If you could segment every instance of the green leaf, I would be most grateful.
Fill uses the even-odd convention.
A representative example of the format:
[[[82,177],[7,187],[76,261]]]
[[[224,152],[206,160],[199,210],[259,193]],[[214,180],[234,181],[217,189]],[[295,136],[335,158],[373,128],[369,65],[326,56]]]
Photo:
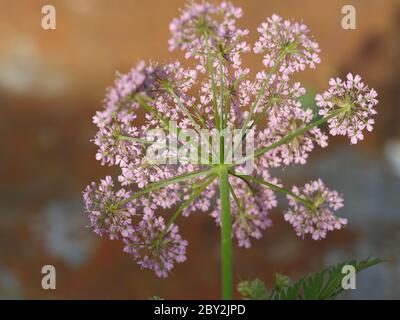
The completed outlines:
[[[368,258],[361,261],[352,261],[344,262],[332,267],[327,268],[313,275],[310,275],[302,278],[282,292],[276,292],[271,298],[275,300],[328,300],[335,299],[339,294],[343,292],[342,284],[342,280],[345,274],[342,274],[342,269],[344,265],[353,265],[357,273],[367,268],[383,262],[385,260]]]
[[[256,280],[248,281],[243,281],[238,284],[238,292],[245,298],[253,300],[267,300],[268,298],[268,294],[267,289],[264,283],[259,279],[254,279]]]
[[[281,292],[278,292],[271,297],[271,299],[276,300],[297,300],[300,295],[300,291],[302,287],[303,283],[303,279],[300,279],[299,281],[294,284],[290,286],[285,290]],[[276,298],[279,297],[278,299]]]
[[[275,282],[275,286],[274,290],[279,293],[285,290],[289,287],[290,282],[290,278],[288,276],[280,274],[281,273],[275,273],[274,278]]]
[[[354,266],[356,273],[385,261],[381,259],[373,259],[369,258],[359,261],[354,260],[352,261],[343,262],[335,266],[328,267],[317,273],[300,278],[297,282],[290,284],[290,280],[287,276],[277,273],[275,275],[275,286],[271,293],[268,292],[264,283],[258,279],[251,281],[244,281],[239,283],[238,288],[239,293],[246,299],[259,300],[331,300],[335,298],[344,291],[342,284],[342,279],[347,274],[342,273],[343,266],[348,265]]]

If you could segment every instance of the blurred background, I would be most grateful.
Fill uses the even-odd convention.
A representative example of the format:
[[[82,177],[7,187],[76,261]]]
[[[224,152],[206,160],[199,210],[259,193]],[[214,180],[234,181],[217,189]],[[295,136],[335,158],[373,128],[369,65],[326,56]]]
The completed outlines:
[[[185,0],[122,0],[118,1],[90,0],[41,1],[36,0],[0,1],[0,298],[63,299],[146,299],[154,294],[167,299],[216,299],[220,298],[219,275],[219,231],[210,217],[200,214],[180,221],[182,235],[189,240],[188,261],[175,267],[173,275],[160,281],[149,271],[141,271],[129,255],[122,252],[122,243],[98,238],[86,227],[88,223],[83,207],[81,192],[90,182],[115,172],[112,168],[102,167],[95,159],[96,148],[90,141],[97,130],[91,121],[95,111],[101,109],[105,88],[113,83],[116,70],[126,72],[141,59],[165,62],[175,58],[183,59],[181,53],[168,53],[169,23],[183,5]],[[347,293],[341,298],[400,299],[400,109],[398,105],[400,98],[400,2],[395,0],[289,1],[233,0],[235,4],[242,7],[245,15],[239,24],[251,30],[250,43],[256,39],[256,29],[263,20],[274,13],[307,23],[320,45],[322,62],[316,70],[295,75],[311,93],[324,91],[330,77],[346,75],[349,71],[360,74],[367,83],[378,91],[380,101],[375,130],[366,136],[365,141],[351,147],[347,138],[332,139],[328,149],[314,151],[307,165],[274,172],[275,176],[285,176],[286,185],[300,184],[320,176],[330,187],[344,193],[346,206],[339,213],[350,220],[344,231],[333,232],[323,241],[302,240],[296,236],[290,225],[284,222],[281,214],[286,205],[286,200],[271,214],[275,226],[266,230],[262,240],[256,241],[250,250],[235,248],[235,280],[259,278],[272,285],[273,272],[285,273],[295,279],[306,273],[316,271],[342,260],[372,256],[389,258],[389,262],[365,271],[357,277],[357,289]],[[357,14],[357,30],[343,30],[341,26],[341,9],[346,3],[355,6]],[[57,290],[41,289],[41,267],[48,264],[55,265],[57,272]],[[41,7],[50,3],[56,7],[57,29],[45,31],[41,27]],[[261,68],[260,58],[249,55],[245,62],[253,68]]]

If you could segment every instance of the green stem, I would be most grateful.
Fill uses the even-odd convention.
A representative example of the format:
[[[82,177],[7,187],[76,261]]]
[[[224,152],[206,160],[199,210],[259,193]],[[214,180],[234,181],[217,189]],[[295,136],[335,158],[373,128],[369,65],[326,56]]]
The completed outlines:
[[[224,112],[225,114],[224,105],[224,84],[223,65],[222,53],[219,53],[218,55],[220,82],[220,130],[222,131],[224,128]],[[227,114],[226,117],[228,116]]]
[[[136,94],[135,99],[141,106],[154,115],[157,119],[161,121],[164,126],[164,130],[168,128],[168,120],[161,115],[156,109],[148,104],[147,105],[146,99],[147,98],[139,95],[137,95]]]
[[[233,174],[238,177],[241,177],[247,180],[251,180],[257,183],[265,186],[272,190],[284,193],[290,196],[296,200],[298,202],[308,207],[312,207],[312,203],[310,200],[302,198],[289,190],[288,190],[284,188],[265,181],[261,179],[256,178],[252,176],[246,175],[242,175],[238,173]]]
[[[221,260],[222,282],[222,296],[224,300],[233,300],[233,288],[232,263],[233,265],[232,256],[232,249],[231,226],[230,196],[228,174],[228,169],[226,165],[221,165],[219,170],[220,182],[220,189],[221,211]]]
[[[205,31],[204,34],[205,38],[205,42],[207,54],[207,63],[210,75],[212,85],[213,105],[215,127],[218,128],[220,127],[220,121],[218,112],[217,101],[216,83],[215,78],[212,56],[209,44],[209,36],[207,31]]]
[[[286,54],[286,52],[282,52],[279,56],[275,64],[271,69],[268,74],[266,79],[265,79],[261,88],[258,93],[256,99],[252,105],[246,118],[241,130],[241,135],[243,135],[247,129],[248,124],[252,118],[254,113],[260,102],[264,94],[270,80],[272,76],[278,69],[280,65],[281,60],[282,61]]]
[[[222,59],[222,55],[220,52],[218,55],[219,68],[220,78],[220,129],[219,133],[220,133],[220,163],[223,164],[225,160],[224,149],[225,149],[224,132],[224,105],[223,101],[224,91],[224,81]]]
[[[230,192],[237,206],[238,210],[241,214],[245,214],[245,212],[242,205],[241,206],[240,201],[237,196],[234,190],[234,189],[230,183],[229,186]]]
[[[202,170],[184,174],[169,179],[163,180],[159,182],[155,182],[150,184],[144,188],[135,193],[131,196],[125,199],[119,203],[120,207],[126,204],[130,201],[138,198],[148,193],[159,189],[167,186],[174,183],[182,182],[186,180],[203,176],[214,173],[216,169],[212,169]]]
[[[184,105],[181,99],[176,93],[173,88],[168,88],[167,91],[171,94],[182,111],[189,119],[192,123],[195,129],[199,131],[200,134],[200,129],[201,129],[199,125],[192,116],[192,115],[189,111]]]
[[[198,124],[192,116],[192,115],[189,111],[184,105],[180,97],[176,93],[173,88],[167,88],[167,91],[171,94],[178,104],[178,105],[184,113],[190,120],[193,123],[194,127],[200,135],[204,141],[208,141],[207,140],[202,131],[202,127]],[[207,126],[206,125],[202,117],[200,115],[199,119],[202,124],[203,127]],[[215,156],[217,155],[217,151],[215,150],[213,146],[212,145],[211,151]],[[202,159],[207,161],[207,159]]]
[[[132,137],[121,135],[120,134],[117,138],[118,140],[125,141],[132,141],[145,144],[152,144],[155,142],[151,141],[148,141],[144,139]]]
[[[164,126],[163,129],[169,132],[169,120],[165,118],[153,107],[149,105],[146,101],[150,101],[152,100],[145,96],[136,95],[135,99],[140,105],[150,112],[158,119],[162,122]],[[189,118],[193,123],[194,126],[203,137],[201,129],[197,123],[193,118],[187,108],[184,106],[182,101],[172,88],[166,87],[166,91],[171,94],[174,99],[175,99],[179,106],[182,110]],[[195,147],[198,146],[190,139],[190,144]],[[204,163],[208,163],[209,159],[204,159],[200,157]],[[124,138],[121,140],[130,140]],[[151,141],[149,144],[155,143]]]
[[[265,108],[263,109],[261,113],[257,115],[257,116],[253,122],[250,126],[250,129],[254,127],[264,116],[269,109],[273,104],[275,102],[273,96],[269,101]],[[280,92],[281,89],[284,83],[285,82],[282,82],[279,87],[275,92],[277,93]]]
[[[290,133],[285,136],[276,142],[268,146],[255,151],[253,155],[250,155],[241,159],[236,163],[232,166],[236,166],[247,161],[261,156],[267,152],[276,148],[290,141],[300,135],[302,135],[313,128],[322,124],[344,111],[342,109],[338,109],[331,113],[329,116],[321,118],[311,123],[305,127],[301,128]]]
[[[190,120],[200,136],[206,141],[207,139],[205,138],[200,126],[199,125],[192,116],[188,109],[185,107],[181,99],[175,92],[173,88],[167,88],[167,90],[173,97],[176,101],[178,105],[181,109],[182,111]],[[211,151],[212,152],[216,155],[216,152],[212,146]],[[200,158],[202,159],[206,161],[208,160],[206,159]],[[204,127],[204,125],[206,124],[202,123]]]
[[[282,51],[278,57],[276,62],[275,64],[270,70],[266,78],[263,82],[263,84],[259,91],[258,91],[256,99],[251,106],[249,112],[241,129],[240,135],[241,139],[241,141],[243,141],[247,132],[247,127],[254,114],[254,113],[260,102],[264,94],[270,80],[272,76],[278,69],[282,60],[285,58],[286,52]],[[240,146],[242,145],[240,143],[235,150],[232,152],[235,154]],[[268,109],[272,104],[272,99],[271,99],[267,107]],[[230,153],[230,148],[229,151]]]

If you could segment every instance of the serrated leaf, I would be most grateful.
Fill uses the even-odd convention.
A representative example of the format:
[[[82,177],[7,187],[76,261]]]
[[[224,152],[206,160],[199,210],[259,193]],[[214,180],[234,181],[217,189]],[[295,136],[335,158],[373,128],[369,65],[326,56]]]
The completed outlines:
[[[290,278],[287,276],[279,273],[275,273],[274,278],[275,282],[275,286],[274,290],[277,292],[281,292],[289,287],[290,282]]]
[[[341,285],[344,274],[342,274],[342,269],[344,265],[353,265],[357,274],[358,273],[367,268],[383,262],[385,260],[368,258],[361,261],[354,261],[344,262],[332,267],[327,268],[318,273],[301,278],[299,281],[290,286],[285,290],[283,292],[274,294],[272,299],[277,300],[326,300],[335,299],[344,290]]]
[[[256,280],[248,281],[243,281],[238,284],[238,292],[245,298],[253,300],[267,300],[268,298],[268,294],[267,289],[264,283],[259,279],[254,279]]]

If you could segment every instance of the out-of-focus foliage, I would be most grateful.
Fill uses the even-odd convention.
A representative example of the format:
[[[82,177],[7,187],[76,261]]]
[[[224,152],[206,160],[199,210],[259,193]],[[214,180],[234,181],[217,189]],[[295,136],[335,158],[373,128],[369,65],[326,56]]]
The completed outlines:
[[[269,295],[265,284],[261,280],[257,279],[250,281],[244,281],[239,283],[238,288],[239,293],[246,299],[259,300],[331,300],[336,298],[343,292],[342,281],[346,274],[341,272],[345,265],[352,265],[357,273],[365,269],[383,262],[384,260],[375,258],[375,259],[368,258],[360,261],[352,261],[344,262],[334,266],[329,267],[317,273],[300,278],[297,282],[290,284],[290,279],[286,276],[279,274],[275,274],[275,286]]]

